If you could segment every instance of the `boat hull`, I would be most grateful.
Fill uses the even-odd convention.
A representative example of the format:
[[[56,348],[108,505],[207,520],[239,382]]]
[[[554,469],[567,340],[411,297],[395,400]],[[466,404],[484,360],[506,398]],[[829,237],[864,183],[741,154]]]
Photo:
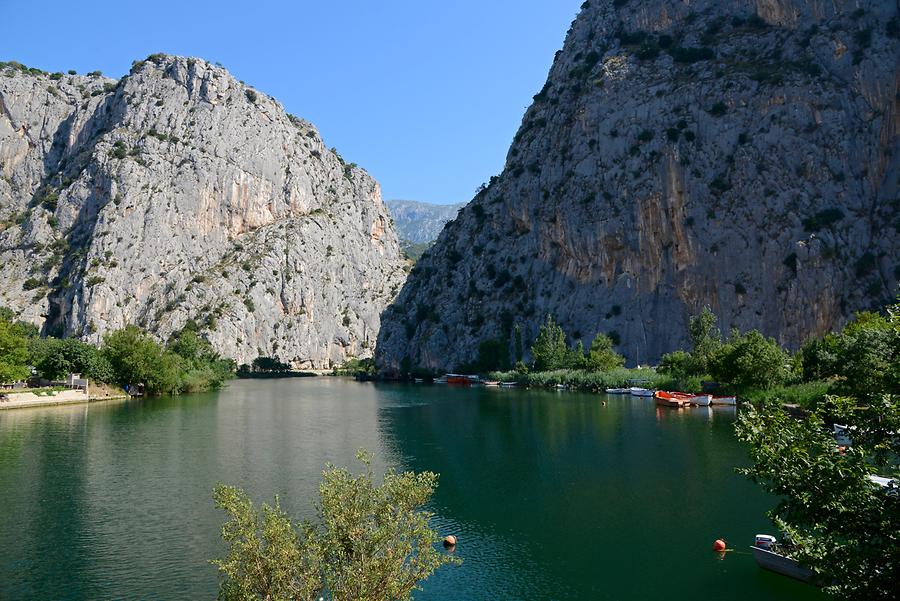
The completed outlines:
[[[654,396],[654,392],[650,390],[642,388],[632,387],[630,391],[631,396],[644,397],[650,397]]]
[[[686,395],[677,395],[663,391],[659,391],[653,394],[657,405],[666,407],[679,408],[683,408],[691,405],[690,396]]]
[[[698,395],[690,397],[690,402],[695,405],[703,407],[707,407],[711,405],[712,401],[711,395]]]
[[[737,405],[737,401],[736,397],[712,397],[711,402],[712,405],[735,406]]]
[[[790,577],[803,582],[812,583],[815,577],[815,573],[792,559],[776,553],[756,546],[751,547],[755,559],[758,565],[762,568]]]

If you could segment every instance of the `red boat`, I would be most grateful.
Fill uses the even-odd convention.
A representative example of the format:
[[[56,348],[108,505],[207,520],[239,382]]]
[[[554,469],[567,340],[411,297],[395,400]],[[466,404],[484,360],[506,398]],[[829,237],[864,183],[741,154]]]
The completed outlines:
[[[691,400],[694,395],[682,393],[662,391],[657,391],[654,396],[657,405],[676,408],[682,408],[690,406],[692,402]]]

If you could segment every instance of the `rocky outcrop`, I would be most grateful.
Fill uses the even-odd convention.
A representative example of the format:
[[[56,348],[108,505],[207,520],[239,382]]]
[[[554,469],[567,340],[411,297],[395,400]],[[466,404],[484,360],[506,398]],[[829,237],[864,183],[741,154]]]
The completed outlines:
[[[244,363],[258,356],[274,356],[300,367],[317,368],[373,352],[382,310],[399,289],[405,276],[399,246],[377,184],[366,172],[327,149],[314,126],[285,112],[275,100],[238,82],[222,68],[197,59],[155,55],[136,63],[129,75],[117,81],[101,77],[41,73],[9,64],[0,69],[0,252],[0,301],[50,333],[73,335],[99,343],[104,333],[134,322],[164,339],[193,319],[219,352]]]
[[[897,2],[786,0],[587,0],[571,28],[545,84],[524,116],[502,172],[444,230],[429,254],[419,261],[395,303],[384,313],[376,357],[384,370],[407,364],[447,369],[474,358],[480,341],[499,338],[513,346],[514,324],[521,326],[526,348],[542,318],[551,313],[571,335],[588,343],[596,332],[613,333],[631,363],[647,363],[686,343],[687,318],[707,304],[719,315],[723,330],[756,328],[790,346],[845,322],[857,310],[882,305],[896,295],[898,276],[900,145],[900,25]]]
[[[394,221],[398,235],[402,241],[407,241],[413,244],[425,244],[435,241],[446,223],[455,218],[458,212],[466,203],[459,203],[446,205],[407,200],[387,200],[386,204]]]

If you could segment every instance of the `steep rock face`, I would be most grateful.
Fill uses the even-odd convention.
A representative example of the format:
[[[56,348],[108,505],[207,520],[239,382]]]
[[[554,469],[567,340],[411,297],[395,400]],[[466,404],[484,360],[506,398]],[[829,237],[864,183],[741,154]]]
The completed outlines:
[[[446,223],[454,219],[465,203],[460,203],[444,205],[407,200],[387,200],[386,204],[394,221],[398,235],[401,240],[416,244],[432,243],[438,236]]]
[[[757,328],[791,346],[846,321],[855,310],[881,305],[895,295],[898,277],[900,142],[900,26],[897,3],[799,0],[630,0],[590,0],[584,4],[552,66],[548,81],[524,116],[502,172],[444,230],[431,252],[419,261],[394,305],[385,313],[376,356],[384,370],[396,369],[404,363],[446,369],[474,358],[480,341],[498,337],[513,344],[513,324],[520,323],[526,348],[546,314],[553,314],[569,333],[588,342],[596,332],[615,332],[630,363],[654,361],[663,353],[686,344],[686,319],[708,303],[720,317],[723,330]]]
[[[200,60],[154,55],[118,82],[98,77],[37,74],[7,67],[0,72],[0,215],[1,282],[0,301],[49,331],[99,341],[106,332],[134,322],[164,338],[194,319],[218,351],[243,363],[259,356],[276,356],[299,367],[325,367],[348,357],[370,355],[378,332],[380,312],[399,289],[404,276],[398,242],[376,183],[367,173],[326,148],[313,125],[286,113],[276,101],[234,80],[225,70]]]

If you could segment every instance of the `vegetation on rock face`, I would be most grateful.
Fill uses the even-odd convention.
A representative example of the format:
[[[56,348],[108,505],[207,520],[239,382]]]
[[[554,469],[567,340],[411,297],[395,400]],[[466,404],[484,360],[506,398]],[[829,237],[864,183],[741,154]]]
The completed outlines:
[[[436,549],[439,536],[429,525],[432,514],[421,509],[431,498],[437,482],[437,474],[387,471],[381,485],[375,485],[370,455],[361,450],[357,456],[366,468],[363,474],[354,476],[345,469],[327,466],[319,488],[318,523],[294,523],[281,508],[276,496],[274,506],[265,505],[258,512],[242,490],[219,484],[214,493],[216,504],[230,516],[222,529],[222,536],[229,547],[227,557],[213,562],[222,574],[218,598],[228,600],[273,599],[311,600],[326,596],[337,601],[391,601],[411,598],[411,593],[440,566],[459,561]]]

